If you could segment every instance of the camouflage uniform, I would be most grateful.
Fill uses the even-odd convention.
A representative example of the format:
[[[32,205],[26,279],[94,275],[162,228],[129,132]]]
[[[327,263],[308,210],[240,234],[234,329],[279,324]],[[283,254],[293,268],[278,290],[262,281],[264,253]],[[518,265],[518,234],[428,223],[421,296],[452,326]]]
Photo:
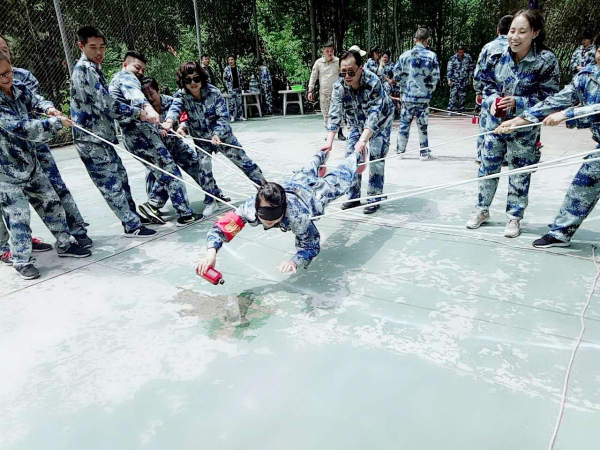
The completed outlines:
[[[114,100],[109,93],[108,86],[100,67],[83,55],[73,69],[71,80],[71,116],[75,123],[114,144],[118,144],[114,120],[126,117],[139,118],[141,110]],[[140,219],[136,212],[136,207],[132,197],[127,175],[121,160],[113,147],[74,127],[73,133],[77,149],[90,177],[103,196],[109,206],[122,223],[126,233],[141,227]]]
[[[364,68],[376,74],[377,74],[378,68],[380,64],[379,65],[379,61],[374,60],[373,58],[369,58],[364,65]]]
[[[261,65],[259,69],[259,74],[260,88],[261,92],[264,97],[265,109],[266,114],[273,114],[273,85],[271,75],[267,66]]]
[[[235,120],[240,120],[243,116],[243,109],[242,92],[243,80],[241,71],[237,65],[232,69],[229,65],[225,67],[223,74],[223,82],[228,94],[227,104],[230,116]],[[234,88],[233,83],[233,76],[232,72],[233,70],[237,71],[239,83],[239,87]]]
[[[123,135],[124,144],[128,151],[150,163],[181,179],[182,175],[173,158],[160,138],[157,128],[148,123],[123,117],[119,122]],[[122,70],[113,77],[109,86],[109,91],[116,101],[141,109],[149,103],[141,90],[141,84],[138,78],[131,72]],[[156,169],[149,169],[155,171],[154,175],[162,184],[166,185],[172,203],[179,217],[191,216],[193,212],[189,205],[185,188],[182,182]]]
[[[346,156],[355,151],[354,147],[366,127],[374,132],[368,144],[370,160],[384,158],[389,150],[390,136],[394,110],[393,102],[387,94],[379,78],[373,73],[367,70],[362,70],[358,91],[347,85],[340,79],[334,84],[328,122],[328,130],[334,132],[338,130],[344,119],[349,127]],[[384,183],[385,161],[369,164],[369,176],[368,195],[382,194]],[[355,181],[349,190],[349,199],[360,198],[362,175],[357,175]],[[378,201],[378,198],[369,199],[369,203]]]
[[[596,45],[591,45],[585,49],[581,44],[573,54],[571,58],[569,67],[573,75],[576,75],[578,72],[577,66],[585,67],[589,65],[595,65],[595,61]]]
[[[457,54],[453,55],[448,62],[447,69],[447,79],[453,83],[450,89],[450,95],[447,109],[450,111],[464,111],[465,101],[469,78],[472,78],[473,74],[473,62],[472,57],[468,54],[466,52],[460,60]]]
[[[576,120],[577,128],[591,128],[593,138],[600,150],[600,66],[588,66],[572,78],[572,82],[557,94],[551,96],[524,112],[521,117],[532,122],[538,122],[548,115],[557,111],[565,110],[565,114],[568,119],[576,116],[598,111],[598,115],[588,117]],[[569,242],[583,221],[590,213],[600,198],[600,161],[584,162],[580,168],[568,190],[558,215],[551,226],[550,235],[556,239]],[[600,151],[586,158],[600,158]]]
[[[342,164],[321,178],[318,177],[319,166],[325,163],[325,153],[321,152],[311,159],[309,165],[297,172],[286,182],[281,185],[286,191],[287,206],[282,221],[275,227],[285,232],[292,231],[296,236],[295,244],[297,251],[292,260],[298,267],[302,266],[307,267],[320,251],[320,234],[311,217],[323,214],[325,207],[332,201],[345,194],[353,183],[356,174],[357,166],[360,156],[354,152],[348,156]],[[235,212],[246,223],[252,226],[262,225],[257,217],[255,206],[256,199],[255,195],[237,208]],[[225,239],[223,233],[216,225],[207,233],[207,248],[220,249]]]
[[[177,165],[192,177],[200,186],[205,191],[209,192],[214,195],[218,195],[222,192],[217,188],[212,172],[212,159],[207,155],[197,151],[182,139],[174,136],[166,136],[161,139]],[[169,197],[166,183],[159,177],[157,178],[155,171],[148,170],[146,178],[146,189],[150,203],[157,208],[162,208],[165,204]],[[166,120],[168,111],[173,101],[173,97],[161,94],[161,109],[160,114],[162,123]],[[205,204],[212,203],[213,199],[209,196],[205,196]],[[152,125],[148,124],[146,125],[152,128]]]
[[[403,53],[394,67],[394,77],[398,85],[402,103],[397,145],[397,153],[404,153],[408,142],[412,119],[416,118],[419,131],[420,148],[428,147],[427,129],[428,125],[428,107],[433,92],[440,77],[439,64],[435,53],[425,48],[421,43],[417,43],[412,49]],[[431,154],[430,149],[420,151],[421,156],[427,156]]]
[[[12,89],[14,98],[10,98],[4,92],[0,92],[0,174],[0,208],[10,231],[10,247],[13,265],[17,268],[30,264],[32,251],[29,202],[33,207],[57,240],[57,250],[69,248],[71,242],[71,238],[65,213],[58,196],[47,177],[42,170],[36,156],[36,148],[40,142],[51,139],[55,132],[62,128],[61,120],[56,117],[40,120],[31,119],[29,115],[35,111],[44,112],[54,105],[46,101],[40,95],[35,94],[20,81],[14,80]]]
[[[201,91],[201,99],[197,100],[183,89],[178,90],[175,94],[171,105],[167,113],[166,118],[176,123],[183,110],[187,112],[189,119],[181,125],[186,128],[192,138],[199,138],[210,139],[216,134],[222,142],[238,146],[242,146],[233,134],[229,121],[229,115],[223,98],[219,90],[208,83]],[[246,154],[244,150],[221,145],[215,146],[209,143],[197,142],[195,143],[211,153],[220,152],[237,166],[255,183],[259,185],[264,184],[265,178],[260,169]],[[205,189],[212,193],[220,191],[215,185],[215,189]],[[205,199],[205,203],[211,203],[210,199]]]
[[[483,94],[484,84],[480,79],[480,74],[485,73],[485,68],[491,55],[504,52],[508,46],[508,40],[506,35],[498,35],[494,40],[486,44],[482,49],[479,55],[475,70],[473,77],[473,84],[476,94]],[[489,111],[484,108],[481,108],[480,117],[480,132],[486,132],[490,115]],[[481,154],[484,144],[484,136],[482,135],[477,138],[477,161],[481,161]]]
[[[560,73],[557,59],[551,51],[545,49],[537,52],[533,46],[528,55],[517,64],[513,61],[511,48],[491,54],[484,68],[478,68],[477,78],[484,85],[482,109],[489,111],[491,106],[500,95],[515,96],[516,108],[507,112],[506,120],[522,113],[525,109],[533,106],[559,90]],[[500,172],[503,159],[506,155],[509,168],[518,168],[537,163],[540,158],[540,152],[536,145],[539,133],[537,127],[519,129],[514,133],[505,135],[487,134],[485,138],[479,173],[480,177]],[[508,192],[506,211],[509,219],[521,219],[528,202],[528,194],[531,174],[518,174],[509,177]],[[487,212],[497,190],[498,178],[484,180],[479,182],[478,207],[482,212]],[[503,120],[489,115],[485,125],[488,131],[494,130]]]

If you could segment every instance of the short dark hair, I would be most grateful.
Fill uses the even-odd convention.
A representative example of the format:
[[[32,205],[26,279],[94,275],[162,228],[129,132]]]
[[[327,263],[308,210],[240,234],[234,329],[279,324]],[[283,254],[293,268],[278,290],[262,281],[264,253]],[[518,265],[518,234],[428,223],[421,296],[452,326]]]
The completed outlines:
[[[581,35],[581,39],[588,39],[593,40],[594,37],[592,32],[589,30],[585,30]]]
[[[201,59],[205,57],[210,57],[207,53],[203,53],[201,56]]]
[[[369,58],[373,58],[374,53],[381,53],[381,51],[379,47],[378,46],[375,46],[371,47],[368,54]]]
[[[334,48],[334,46],[333,42],[329,41],[328,41],[322,45],[322,48]]]
[[[382,52],[381,56],[387,55],[391,60],[391,58],[392,56],[390,51],[388,50],[386,50]]]
[[[106,45],[106,39],[104,34],[98,29],[94,27],[90,26],[84,26],[77,31],[77,37],[79,42],[86,44],[88,39],[96,37],[97,38],[102,38]]]
[[[354,50],[347,50],[340,56],[339,60],[340,66],[342,61],[352,56],[355,60],[357,66],[362,66],[363,62],[361,54],[358,51]]]
[[[176,73],[176,82],[179,87],[187,90],[185,83],[186,76],[194,73],[198,73],[201,78],[201,84],[203,89],[208,82],[209,76],[205,69],[203,69],[198,61],[189,61],[182,64],[178,69]]]
[[[124,61],[130,58],[136,59],[144,63],[145,64],[147,64],[147,60],[145,56],[139,52],[133,51],[132,52],[131,50],[126,52],[124,59]]]
[[[499,21],[497,25],[497,30],[500,35],[504,35],[508,34],[513,19],[513,15],[504,15]]]
[[[419,27],[416,31],[414,37],[415,39],[420,41],[424,41],[430,38],[430,33],[428,29],[423,27]]]
[[[159,86],[155,78],[146,78],[142,80],[141,85],[142,90],[143,90],[149,87],[156,91],[157,93],[159,90]]]
[[[273,182],[264,182],[258,189],[255,200],[255,209],[258,210],[260,203],[261,199],[269,203],[270,207],[286,207],[287,201],[285,190],[280,184]]]
[[[231,54],[227,56],[227,59],[232,58],[235,60],[237,60],[237,57],[235,55]]]

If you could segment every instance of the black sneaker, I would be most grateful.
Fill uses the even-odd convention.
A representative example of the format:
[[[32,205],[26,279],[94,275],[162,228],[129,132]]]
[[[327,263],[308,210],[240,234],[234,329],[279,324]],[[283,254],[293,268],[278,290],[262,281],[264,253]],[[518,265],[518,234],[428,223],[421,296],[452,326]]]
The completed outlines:
[[[147,202],[142,204],[138,205],[138,210],[140,215],[148,219],[153,223],[162,225],[167,222],[161,217],[161,213],[159,209]]]
[[[158,233],[154,230],[152,230],[142,225],[142,226],[136,229],[129,231],[125,231],[124,233],[124,237],[131,238],[149,238],[154,236]]]
[[[380,207],[380,205],[379,204],[375,204],[364,208],[363,211],[364,214],[372,214],[376,212]]]
[[[45,252],[51,250],[52,250],[53,246],[49,244],[43,242],[39,239],[35,238],[32,238],[32,251],[35,252]]]
[[[348,139],[344,136],[342,128],[339,128],[337,136],[338,140],[342,141],[346,141]]]
[[[537,248],[561,247],[566,247],[570,246],[570,242],[561,241],[548,234],[547,234],[534,241],[532,245]]]
[[[37,268],[32,264],[29,264],[24,266],[18,267],[14,267],[17,272],[23,279],[28,280],[36,279],[40,277],[40,274]]]
[[[180,217],[177,220],[177,225],[178,227],[182,227],[193,223],[203,219],[203,215],[201,214],[192,214],[192,215]]]
[[[83,247],[76,243],[71,243],[68,248],[64,249],[57,248],[57,253],[59,257],[65,257],[82,258],[91,256],[91,251],[88,249],[83,248]]]
[[[83,248],[84,249],[88,249],[92,248],[93,244],[93,242],[86,233],[85,235],[74,236],[79,246]]]
[[[357,200],[353,200],[355,201],[348,201],[343,203],[341,207],[342,211],[343,210],[349,209],[357,207],[361,205],[361,202]]]

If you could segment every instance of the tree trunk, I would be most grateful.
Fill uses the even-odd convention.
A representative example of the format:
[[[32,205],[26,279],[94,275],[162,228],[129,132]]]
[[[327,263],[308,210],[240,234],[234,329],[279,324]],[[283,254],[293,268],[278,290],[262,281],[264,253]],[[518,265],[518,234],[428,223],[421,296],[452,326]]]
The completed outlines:
[[[314,0],[309,0],[309,15],[310,19],[311,37],[311,54],[313,63],[317,58],[317,37],[316,20]]]
[[[393,53],[395,57],[399,57],[400,53],[399,27],[398,22],[398,0],[393,0],[393,20],[394,34],[394,38],[395,48]]]
[[[259,41],[258,24],[257,9],[256,0],[254,0],[253,3],[254,24],[255,40],[256,51],[256,55],[257,61],[260,57],[260,45]]]
[[[368,45],[368,49],[369,51],[372,46],[372,0],[368,0],[367,3],[367,10],[368,24],[367,41]]]

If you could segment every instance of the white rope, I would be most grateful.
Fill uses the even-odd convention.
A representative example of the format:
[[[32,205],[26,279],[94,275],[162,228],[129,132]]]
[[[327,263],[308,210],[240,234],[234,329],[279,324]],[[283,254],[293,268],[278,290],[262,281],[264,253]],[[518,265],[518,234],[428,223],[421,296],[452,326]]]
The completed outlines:
[[[469,179],[451,183],[425,187],[414,190],[405,191],[400,193],[396,197],[376,202],[369,203],[345,210],[340,210],[329,213],[311,217],[311,220],[319,219],[336,215],[349,211],[376,205],[378,205],[417,195],[454,187],[473,182],[518,174],[522,174],[540,170],[550,169],[572,165],[576,164],[600,161],[600,158],[585,159],[558,164],[554,164],[544,168],[542,164],[535,164],[522,168],[476,178]],[[386,194],[381,194],[376,197],[382,197]],[[544,164],[550,164],[550,161]]]
[[[447,110],[429,106],[428,108],[432,110],[435,110],[447,113],[451,113],[452,115],[456,115],[465,116],[471,118],[472,118],[473,114],[469,114],[453,111]]]
[[[526,166],[516,169],[511,169],[514,171],[529,168],[535,166],[545,168],[545,166],[555,164],[562,161],[571,159],[584,157],[596,153],[600,153],[600,148],[595,148],[595,149],[555,159]],[[444,186],[448,183],[443,183],[445,184],[434,185],[410,189],[402,191],[389,193],[385,193],[361,197],[352,199],[354,201],[367,200],[384,196],[393,196],[399,194],[403,194],[407,192],[417,191],[434,187]],[[347,201],[342,199],[330,203],[330,205],[341,203]],[[482,180],[487,178],[485,177],[491,177],[491,175],[475,178],[470,180]]]
[[[548,448],[549,450],[553,450],[561,423],[563,418],[566,404],[566,399],[569,385],[569,381],[573,366],[575,357],[582,341],[585,330],[585,316],[590,304],[600,278],[600,264],[596,258],[595,251],[595,247],[592,247],[592,255],[596,270],[596,274],[591,287],[590,293],[579,317],[581,326],[579,334],[575,345],[572,351],[570,359],[565,376],[562,392],[559,411],[552,436]]]

